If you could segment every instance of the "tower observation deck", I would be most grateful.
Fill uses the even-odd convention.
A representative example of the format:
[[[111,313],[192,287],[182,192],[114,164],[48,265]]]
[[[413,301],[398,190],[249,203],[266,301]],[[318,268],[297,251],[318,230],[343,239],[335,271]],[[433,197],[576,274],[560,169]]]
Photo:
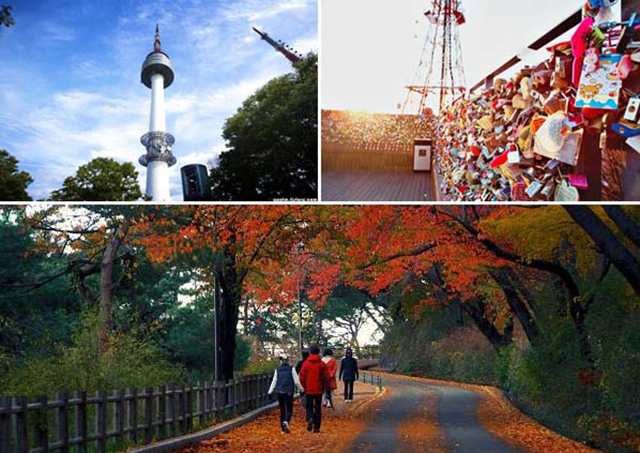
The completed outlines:
[[[145,193],[155,202],[164,202],[170,200],[169,167],[175,165],[176,159],[172,153],[172,146],[175,141],[174,137],[166,131],[166,115],[164,103],[164,89],[169,87],[173,83],[174,75],[169,56],[162,51],[158,24],[156,26],[154,50],[147,55],[141,69],[141,81],[146,87],[151,89],[152,94],[151,99],[150,120],[149,131],[141,137],[141,142],[145,147],[147,152],[139,158],[139,163],[147,168],[147,181]]]

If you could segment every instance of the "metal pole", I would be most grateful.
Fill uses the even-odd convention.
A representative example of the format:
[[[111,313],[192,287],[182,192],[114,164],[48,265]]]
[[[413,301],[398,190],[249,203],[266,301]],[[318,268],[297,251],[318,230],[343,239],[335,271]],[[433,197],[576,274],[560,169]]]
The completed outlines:
[[[217,277],[215,277],[214,284],[214,381],[219,381],[219,344],[218,321],[218,313],[220,298],[220,288],[219,281]]]
[[[302,323],[302,292],[299,282],[298,285],[298,294],[299,298],[298,303],[298,314],[299,318],[298,322],[299,332],[299,348],[300,354],[301,354],[303,347]]]

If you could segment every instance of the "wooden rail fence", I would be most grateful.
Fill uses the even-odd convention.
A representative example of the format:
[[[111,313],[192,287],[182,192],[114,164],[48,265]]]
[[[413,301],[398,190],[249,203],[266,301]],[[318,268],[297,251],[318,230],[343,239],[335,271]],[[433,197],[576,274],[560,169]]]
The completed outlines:
[[[226,382],[203,382],[193,386],[165,386],[154,388],[118,390],[108,393],[103,389],[90,396],[86,392],[60,393],[52,400],[42,396],[30,400],[25,397],[0,397],[0,453],[47,453],[52,451],[85,453],[90,452],[107,453],[108,442],[116,448],[142,443],[147,444],[154,440],[178,436],[206,426],[209,422],[252,410],[273,402],[274,398],[267,394],[272,376],[266,374],[239,378]]]
[[[374,170],[397,171],[413,171],[413,146],[409,144],[349,144],[323,143],[322,148],[322,167],[323,171],[357,171]]]

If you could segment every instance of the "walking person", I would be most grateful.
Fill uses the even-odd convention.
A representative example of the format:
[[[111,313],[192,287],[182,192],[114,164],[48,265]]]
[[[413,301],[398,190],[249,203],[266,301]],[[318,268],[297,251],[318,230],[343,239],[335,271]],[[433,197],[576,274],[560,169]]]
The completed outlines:
[[[301,353],[303,358],[299,361],[298,361],[295,367],[295,371],[300,375],[302,367],[302,366],[306,360],[309,356],[309,351],[307,348],[303,348]],[[301,391],[300,403],[301,407],[306,409],[306,403],[307,399],[306,397],[306,393],[302,392]],[[309,420],[307,417],[306,421],[308,422]],[[308,414],[304,413],[308,416]]]
[[[353,356],[353,352],[351,348],[347,348],[345,352],[345,356],[341,361],[339,373],[339,379],[344,381],[344,399],[347,404],[353,402],[353,394],[354,382],[359,379],[359,373],[357,360]]]
[[[318,346],[311,346],[308,357],[302,366],[300,374],[300,381],[305,390],[306,397],[307,423],[307,430],[319,433],[321,425],[322,396],[323,396],[328,378],[325,364],[320,357],[320,350]]]
[[[277,395],[277,399],[280,409],[280,424],[282,433],[290,433],[289,425],[291,421],[293,410],[293,398],[296,387],[302,392],[304,389],[301,384],[296,370],[289,363],[287,355],[280,355],[280,366],[275,370],[271,385],[268,393],[271,394],[275,391]]]
[[[337,382],[336,377],[337,371],[337,363],[333,355],[333,350],[327,347],[324,351],[322,360],[325,364],[327,369],[327,374],[328,378],[327,385],[325,389],[324,404],[327,407],[333,407],[333,402],[332,398],[333,392],[337,387]]]

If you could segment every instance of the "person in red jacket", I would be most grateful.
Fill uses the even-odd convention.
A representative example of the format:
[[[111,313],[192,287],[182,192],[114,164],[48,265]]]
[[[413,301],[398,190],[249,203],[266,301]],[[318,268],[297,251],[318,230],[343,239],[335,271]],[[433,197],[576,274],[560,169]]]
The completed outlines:
[[[333,407],[333,399],[332,401],[333,392],[337,387],[336,372],[337,374],[337,362],[333,356],[333,352],[331,348],[326,348],[323,354],[322,361],[326,364],[327,374],[328,378],[327,383],[325,390],[325,406],[329,407]]]
[[[300,373],[300,381],[305,390],[307,401],[306,409],[308,422],[307,427],[308,431],[320,432],[321,420],[322,394],[323,395],[327,386],[328,377],[325,363],[319,358],[320,350],[318,346],[312,346],[310,349],[310,355],[304,363]]]

